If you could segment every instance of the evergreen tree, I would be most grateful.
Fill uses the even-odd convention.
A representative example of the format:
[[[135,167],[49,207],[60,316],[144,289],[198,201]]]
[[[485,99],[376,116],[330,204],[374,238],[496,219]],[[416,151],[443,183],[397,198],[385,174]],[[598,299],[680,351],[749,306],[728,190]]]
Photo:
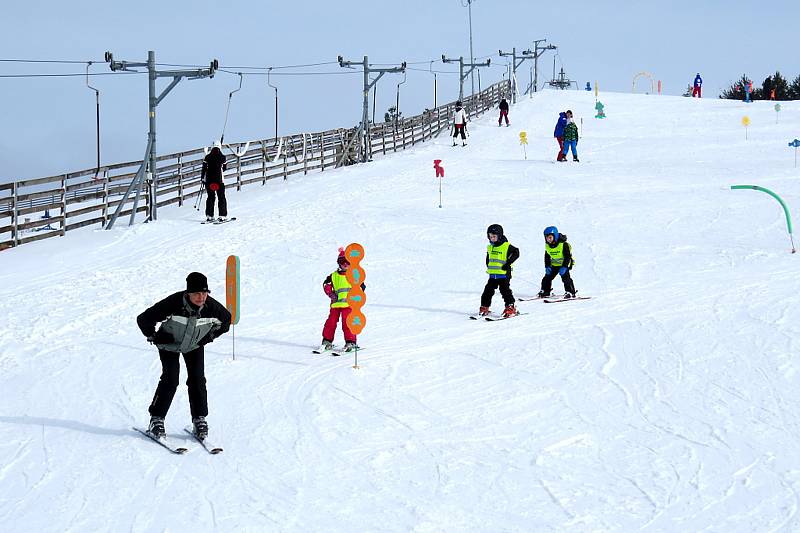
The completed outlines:
[[[786,100],[788,96],[788,92],[789,86],[787,80],[777,70],[775,74],[770,76],[765,79],[761,89],[758,92],[754,91],[753,99],[767,100],[771,99],[773,89],[775,92],[775,100]]]
[[[800,75],[798,75],[792,82],[789,86],[787,90],[787,98],[793,100],[800,99]]]
[[[721,99],[727,99],[742,100],[744,97],[744,86],[751,81],[747,76],[743,74],[741,78],[736,82],[731,85],[728,89],[723,90],[719,97]],[[751,98],[755,97],[751,93]],[[754,90],[755,93],[755,87]]]

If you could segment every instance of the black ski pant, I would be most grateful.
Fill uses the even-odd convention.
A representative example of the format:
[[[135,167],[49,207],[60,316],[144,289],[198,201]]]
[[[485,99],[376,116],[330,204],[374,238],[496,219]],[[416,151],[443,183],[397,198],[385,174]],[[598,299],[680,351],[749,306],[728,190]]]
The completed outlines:
[[[508,305],[514,304],[515,300],[510,287],[511,277],[504,278],[489,278],[481,296],[481,307],[489,307],[495,291],[498,287],[505,304]]]
[[[556,276],[558,276],[560,267],[552,267],[551,273],[544,276],[541,283],[541,290],[546,294],[551,293],[552,283]],[[570,275],[570,271],[568,268],[566,272],[562,277],[565,292],[569,292],[574,295],[576,291],[574,285],[573,281]]]
[[[460,133],[460,135],[463,140],[466,140],[466,136],[465,132],[466,126],[465,124],[455,124],[454,126],[454,130],[453,137],[454,139],[458,137]]]
[[[206,204],[206,217],[214,217],[214,208],[215,200],[218,196],[219,217],[227,217],[227,203],[225,195],[225,184],[221,182],[214,182],[219,188],[215,191],[210,188],[211,183],[206,184],[207,199]]]
[[[179,353],[159,349],[159,355],[162,366],[162,373],[153,399],[149,409],[150,416],[166,417],[179,383],[180,363],[180,357]],[[192,418],[208,415],[206,380],[204,373],[204,348],[200,347],[183,355],[188,374],[187,383],[190,408]]]

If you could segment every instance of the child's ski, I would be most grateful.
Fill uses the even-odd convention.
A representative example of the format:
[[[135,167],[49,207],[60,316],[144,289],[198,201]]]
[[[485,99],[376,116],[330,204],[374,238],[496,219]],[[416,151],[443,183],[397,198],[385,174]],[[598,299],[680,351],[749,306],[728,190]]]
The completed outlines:
[[[488,315],[483,315],[477,314],[473,315],[469,315],[469,319],[472,320],[476,320],[476,321],[489,316],[499,317],[501,315],[497,315],[495,314],[491,313]]]
[[[516,314],[508,316],[496,315],[492,315],[486,316],[483,318],[487,321],[498,321],[503,320],[517,316],[526,314],[528,313],[524,313],[518,312]]]
[[[336,357],[352,353],[356,351],[355,349],[347,350],[341,349],[337,349],[339,350],[331,351],[330,355]],[[358,347],[357,351],[360,352],[364,351],[365,348]]]
[[[137,427],[131,428],[137,431],[151,440],[156,443],[173,453],[181,455],[187,453],[188,449],[184,447],[176,447],[170,444],[166,439],[166,437],[160,439],[156,437],[150,432]]]
[[[543,299],[544,303],[557,303],[566,302],[574,300],[584,300],[591,299],[591,297],[577,296],[571,298],[549,299]]]
[[[336,349],[336,345],[332,345],[329,347],[324,346],[326,345],[321,345],[320,347],[312,351],[313,354],[320,354],[325,353],[334,349]]]

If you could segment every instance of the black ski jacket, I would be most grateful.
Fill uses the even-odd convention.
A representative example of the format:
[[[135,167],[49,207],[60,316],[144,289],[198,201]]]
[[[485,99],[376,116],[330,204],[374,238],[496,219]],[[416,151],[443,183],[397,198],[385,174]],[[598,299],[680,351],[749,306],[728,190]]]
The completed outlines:
[[[214,147],[209,154],[204,157],[201,173],[201,180],[207,183],[222,183],[222,172],[227,169],[226,160],[225,156],[218,147]]]
[[[507,275],[511,276],[511,265],[520,257],[520,252],[518,248],[510,244],[509,244],[506,261],[505,268]],[[508,241],[504,234],[494,246],[499,246]],[[489,263],[489,255],[487,251],[485,259],[486,266],[488,267]]]
[[[231,314],[222,304],[209,296],[203,306],[199,308],[191,304],[185,291],[179,291],[165,298],[146,310],[137,317],[137,323],[141,331],[146,337],[151,338],[155,333],[156,324],[162,322],[159,330],[172,334],[174,342],[166,344],[155,344],[161,349],[174,352],[187,353],[207,344],[228,331],[231,323]]]

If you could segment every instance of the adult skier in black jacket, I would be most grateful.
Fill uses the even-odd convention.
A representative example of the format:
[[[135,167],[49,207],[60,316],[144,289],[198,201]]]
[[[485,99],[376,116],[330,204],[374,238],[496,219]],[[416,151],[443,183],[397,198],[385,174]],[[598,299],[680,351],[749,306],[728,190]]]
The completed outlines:
[[[180,369],[179,354],[183,354],[188,376],[187,383],[191,414],[195,432],[201,439],[207,437],[208,427],[205,418],[208,414],[206,382],[204,371],[204,346],[229,330],[231,321],[231,314],[222,304],[210,297],[206,275],[194,271],[186,277],[187,290],[174,293],[147,309],[137,317],[137,325],[149,341],[158,347],[162,368],[162,373],[149,410],[151,416],[149,431],[158,439],[165,435],[164,421],[179,383],[179,373]],[[155,329],[160,321],[160,327]]]
[[[201,174],[201,181],[205,185],[207,194],[206,209],[206,215],[209,222],[214,220],[214,206],[216,197],[218,196],[218,203],[220,220],[225,220],[228,214],[227,209],[227,203],[225,195],[225,185],[223,179],[223,171],[227,169],[226,158],[218,146],[214,146],[209,153],[204,159]]]

